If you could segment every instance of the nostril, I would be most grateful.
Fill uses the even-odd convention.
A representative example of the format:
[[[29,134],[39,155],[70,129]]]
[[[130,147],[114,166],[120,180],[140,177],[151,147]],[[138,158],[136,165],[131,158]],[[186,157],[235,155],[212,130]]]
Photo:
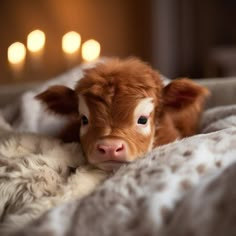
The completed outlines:
[[[101,154],[105,154],[106,152],[106,151],[103,147],[99,146],[98,145],[97,149]]]
[[[124,149],[124,145],[122,143],[115,151],[115,152],[119,152],[123,150]]]

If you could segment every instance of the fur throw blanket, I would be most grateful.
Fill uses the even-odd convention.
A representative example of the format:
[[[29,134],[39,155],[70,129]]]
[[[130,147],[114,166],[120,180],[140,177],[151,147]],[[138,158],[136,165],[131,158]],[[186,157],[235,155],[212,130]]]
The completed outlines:
[[[55,135],[60,127],[64,124],[65,120],[46,113],[40,103],[32,98],[51,84],[65,84],[72,87],[77,80],[82,77],[85,65],[57,78],[52,80],[32,91],[28,91],[15,103],[6,107],[1,111],[0,124],[0,235],[35,235],[82,236],[97,235],[161,235],[165,236],[172,235],[236,235],[235,219],[236,199],[236,192],[233,181],[236,176],[236,106],[220,107],[209,110],[203,116],[201,128],[201,134],[160,147],[147,154],[144,158],[122,167],[112,176],[108,178],[107,174],[99,170],[86,166],[79,144],[63,144],[58,140],[39,135]]]
[[[14,132],[8,124],[0,117],[0,210],[0,235],[15,230],[38,217],[47,210],[65,201],[81,198],[91,192],[107,175],[105,172],[95,169],[90,166],[85,166],[83,156],[79,145],[74,143],[70,144],[65,144],[56,139],[40,136],[35,134],[19,133]]]
[[[236,193],[234,189],[233,182],[236,170],[236,130],[235,126],[236,122],[236,107],[225,107],[212,110],[205,113],[202,124],[203,131],[211,130],[216,132],[198,135],[157,148],[148,154],[142,159],[121,168],[92,193],[85,197],[84,196],[92,191],[106,176],[103,172],[80,166],[75,173],[71,173],[71,169],[84,163],[79,145],[73,144],[63,144],[56,140],[32,134],[23,134],[15,133],[8,124],[1,120],[0,125],[0,150],[1,160],[0,164],[1,226],[1,235],[105,235],[187,235],[192,232],[196,235],[235,235],[235,207]],[[40,216],[46,210],[58,204],[58,207]],[[34,218],[39,218],[26,226],[24,224]]]

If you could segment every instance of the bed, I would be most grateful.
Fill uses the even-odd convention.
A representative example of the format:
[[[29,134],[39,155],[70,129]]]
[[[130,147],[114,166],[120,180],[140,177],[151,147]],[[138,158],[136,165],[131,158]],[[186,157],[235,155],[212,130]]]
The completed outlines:
[[[94,235],[179,235],[236,235],[236,191],[234,185],[236,173],[236,78],[222,78],[220,79],[200,79],[195,81],[208,87],[212,94],[206,105],[206,110],[202,118],[199,134],[155,149],[142,158],[129,165],[124,165],[113,175],[106,180],[87,196],[59,203],[55,208],[50,209],[23,227],[19,225],[18,229],[0,235],[48,235],[52,236],[81,235],[85,236]],[[44,109],[33,97],[50,85],[58,83],[73,87],[77,79],[82,76],[85,65],[74,69],[45,83],[30,84],[12,87],[2,87],[0,91],[1,110],[0,135],[0,145],[12,136],[16,135],[20,132],[54,136],[60,126],[64,124],[65,120],[50,114],[45,114]],[[69,148],[59,144],[64,152]],[[73,152],[69,152],[65,155],[73,158]],[[0,161],[0,173],[5,164]],[[7,156],[0,148],[0,154]],[[81,163],[73,163],[78,166]],[[31,148],[32,152],[37,149]],[[4,217],[0,216],[2,222]]]

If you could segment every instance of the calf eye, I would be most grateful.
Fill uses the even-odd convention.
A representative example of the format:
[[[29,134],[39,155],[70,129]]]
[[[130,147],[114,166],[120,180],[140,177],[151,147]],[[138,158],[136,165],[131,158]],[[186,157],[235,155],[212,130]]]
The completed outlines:
[[[81,118],[81,121],[82,125],[87,125],[88,123],[88,119],[84,114]]]
[[[137,123],[143,125],[144,125],[148,122],[148,118],[144,116],[140,116]]]

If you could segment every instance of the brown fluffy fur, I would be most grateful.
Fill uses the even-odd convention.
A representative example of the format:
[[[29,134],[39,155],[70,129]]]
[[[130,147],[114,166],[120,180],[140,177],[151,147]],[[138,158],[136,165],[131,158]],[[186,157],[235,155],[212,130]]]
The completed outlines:
[[[188,79],[183,79],[175,80],[165,87],[163,85],[158,72],[154,71],[151,67],[137,59],[133,58],[127,60],[112,59],[104,63],[100,63],[94,68],[87,70],[84,77],[78,83],[74,90],[61,86],[53,86],[43,93],[39,94],[37,98],[46,104],[49,109],[57,113],[71,116],[72,122],[63,130],[61,138],[66,141],[79,141],[79,135],[81,114],[78,111],[78,103],[79,95],[84,97],[91,114],[87,133],[80,138],[81,143],[85,153],[87,155],[93,151],[95,142],[104,137],[124,139],[128,144],[130,158],[126,161],[131,161],[141,156],[148,151],[151,144],[154,147],[171,142],[177,139],[195,134],[197,131],[199,119],[204,101],[209,91]],[[152,97],[155,107],[154,112],[151,113],[150,120],[152,128],[149,136],[143,135],[137,132],[133,126],[133,111],[139,100],[148,97]]]

